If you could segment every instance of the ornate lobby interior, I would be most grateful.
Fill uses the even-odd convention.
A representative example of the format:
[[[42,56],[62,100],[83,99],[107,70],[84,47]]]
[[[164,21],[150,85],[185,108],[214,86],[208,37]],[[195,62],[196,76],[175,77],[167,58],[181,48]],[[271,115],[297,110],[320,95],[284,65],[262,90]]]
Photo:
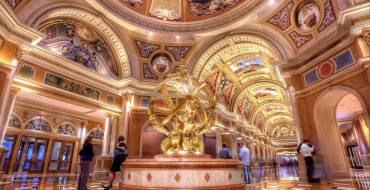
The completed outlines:
[[[103,189],[101,185],[107,182],[118,137],[125,136],[128,156],[113,184],[113,189],[139,190],[144,189],[218,189],[222,190],[349,189],[370,190],[370,2],[366,0],[0,0],[0,189],[8,190],[19,189],[76,189],[79,172],[79,153],[87,136],[93,136],[94,158],[88,182],[88,189]],[[297,152],[297,146],[306,138],[315,146],[315,176],[321,179],[321,183],[308,183],[304,157]],[[250,150],[251,184],[244,184],[239,152],[242,142]],[[231,160],[221,159],[219,153],[224,145],[229,148]],[[181,143],[175,141],[180,133]]]

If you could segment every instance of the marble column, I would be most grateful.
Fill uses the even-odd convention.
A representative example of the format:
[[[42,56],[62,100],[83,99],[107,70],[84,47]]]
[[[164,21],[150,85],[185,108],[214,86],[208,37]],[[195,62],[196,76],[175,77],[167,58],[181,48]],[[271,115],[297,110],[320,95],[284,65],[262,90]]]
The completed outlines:
[[[2,142],[5,135],[7,125],[6,124],[8,121],[10,114],[12,108],[14,103],[16,92],[17,94],[18,90],[11,90],[11,86],[14,76],[15,76],[16,64],[7,75],[5,80],[2,86],[4,87],[0,90],[0,149],[2,146]]]
[[[217,128],[215,132],[216,134],[216,148],[217,158],[219,158],[219,152],[222,148],[222,143],[223,145],[222,138],[222,129],[218,128]]]
[[[121,114],[119,118],[118,125],[118,134],[119,136],[122,135],[125,137],[127,143],[128,135],[128,127],[129,115],[131,104],[131,100],[133,95],[129,93],[127,93],[123,95],[121,109],[122,110]]]
[[[232,148],[232,155],[233,159],[239,159],[237,147],[237,144],[236,135],[232,135],[231,137],[232,141],[231,150]]]
[[[1,127],[0,132],[1,130],[0,137],[0,147],[2,147],[3,140],[6,132],[6,129],[8,125],[9,121],[14,105],[17,93],[21,90],[18,88],[11,88],[11,89],[8,96],[7,101],[3,104],[5,104],[5,108],[2,117]]]
[[[291,78],[287,78],[289,79],[286,79],[288,87],[289,94],[292,107],[292,111],[293,115],[294,123],[296,127],[296,132],[298,145],[303,139],[303,135],[301,123],[301,119],[299,114],[298,105],[294,94],[295,90],[293,83],[293,79]],[[301,179],[305,179],[307,178],[306,174],[306,170],[303,157],[302,156],[298,156],[298,162],[300,163],[298,167],[299,169],[299,171],[298,172]]]
[[[4,160],[5,159],[4,155],[6,152],[6,151],[3,147],[3,142],[5,135],[7,126],[8,126],[9,121],[14,105],[16,97],[16,95],[19,91],[19,89],[17,88],[12,88],[9,93],[8,96],[7,100],[4,104],[3,102],[5,108],[3,113],[0,125],[0,170],[3,166]]]
[[[118,119],[117,117],[113,117],[112,120],[112,126],[111,131],[110,142],[109,155],[113,155],[114,154],[115,146],[116,148],[117,138],[117,127],[118,123],[117,119]]]
[[[111,121],[111,115],[107,115],[109,116],[106,116],[105,123],[104,132],[103,143],[102,152],[102,156],[108,156],[109,144],[109,132]]]
[[[250,145],[247,147],[250,147],[251,159],[251,161],[254,161],[256,159],[255,148],[255,143],[251,142],[247,143]]]
[[[80,150],[83,146],[84,142],[86,138],[87,132],[87,130],[86,125],[87,127],[87,122],[82,122],[81,125],[80,141]]]

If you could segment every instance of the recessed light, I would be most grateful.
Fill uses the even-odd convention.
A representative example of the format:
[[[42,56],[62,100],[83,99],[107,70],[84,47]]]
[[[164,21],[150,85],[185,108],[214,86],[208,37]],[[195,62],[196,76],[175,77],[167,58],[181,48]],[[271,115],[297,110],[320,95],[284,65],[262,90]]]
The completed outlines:
[[[269,3],[269,5],[271,5],[275,4],[275,0],[270,0]]]
[[[176,35],[176,39],[180,39],[180,36],[178,35]]]
[[[149,32],[149,36],[153,36],[154,35],[153,32]]]

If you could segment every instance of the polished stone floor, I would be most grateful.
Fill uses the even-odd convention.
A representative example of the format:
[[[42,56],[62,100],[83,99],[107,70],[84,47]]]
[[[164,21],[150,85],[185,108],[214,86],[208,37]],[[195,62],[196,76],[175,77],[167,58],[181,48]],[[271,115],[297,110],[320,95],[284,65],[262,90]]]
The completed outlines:
[[[246,190],[324,190],[328,189],[349,190],[370,190],[370,171],[353,171],[353,178],[342,179],[338,179],[334,181],[323,181],[319,184],[311,184],[304,182],[300,182],[295,168],[291,167],[282,167],[276,171],[273,169],[259,169],[252,171],[253,179],[253,184],[246,186]],[[71,190],[76,189],[76,176],[59,176],[56,174],[45,177],[33,176],[4,176],[0,184],[0,190],[24,190],[28,189],[33,190]],[[94,177],[89,180],[89,188],[92,190],[102,189],[100,185],[107,183],[107,177]],[[118,189],[118,181],[116,181],[113,189]]]

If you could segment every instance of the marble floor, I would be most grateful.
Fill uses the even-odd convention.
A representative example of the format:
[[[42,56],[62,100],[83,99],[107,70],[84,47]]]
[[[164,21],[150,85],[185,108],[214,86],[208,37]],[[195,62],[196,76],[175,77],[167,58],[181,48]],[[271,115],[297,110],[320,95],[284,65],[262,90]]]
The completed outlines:
[[[291,167],[283,167],[276,171],[273,169],[259,169],[252,171],[253,183],[246,186],[246,190],[324,190],[328,189],[349,190],[370,190],[370,171],[353,171],[353,178],[342,179],[338,179],[334,181],[323,181],[319,184],[311,184],[304,182],[300,182],[295,168]],[[25,175],[20,177],[12,176],[4,176],[0,183],[0,190],[72,190],[76,189],[77,183],[75,176],[60,176],[56,175],[48,175],[48,177],[30,176]],[[90,190],[97,190],[102,189],[101,185],[108,182],[108,177],[92,177],[89,181],[88,185]],[[118,189],[118,181],[115,181],[113,189]]]

